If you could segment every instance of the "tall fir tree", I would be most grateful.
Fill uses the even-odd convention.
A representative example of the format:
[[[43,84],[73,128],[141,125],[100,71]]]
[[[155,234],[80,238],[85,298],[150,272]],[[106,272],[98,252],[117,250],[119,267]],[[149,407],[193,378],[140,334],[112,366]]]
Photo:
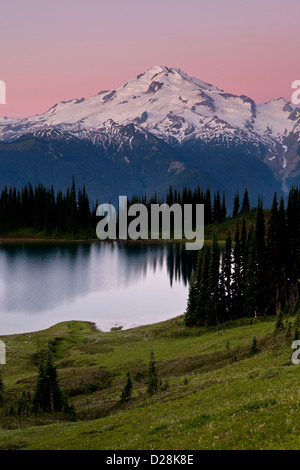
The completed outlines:
[[[201,272],[199,272],[197,285],[198,285],[199,294],[198,295],[198,319],[197,324],[200,326],[207,324],[210,312],[210,304],[209,281],[209,275],[211,255],[211,247],[206,247],[201,250],[202,254],[202,261]]]
[[[230,234],[229,234],[226,240],[225,248],[223,258],[223,274],[224,278],[225,296],[225,302],[226,320],[230,320],[232,315],[232,261],[233,263],[232,254],[232,240]]]
[[[197,309],[199,301],[199,292],[197,278],[196,273],[193,271],[190,278],[189,287],[189,292],[188,297],[187,308],[185,313],[184,318],[185,325],[191,327],[196,325],[197,323]]]
[[[158,392],[158,387],[159,385],[157,372],[156,363],[155,357],[153,349],[151,349],[150,358],[148,369],[148,373],[147,392],[149,396],[151,396]]]
[[[266,312],[273,315],[279,313],[280,297],[280,282],[281,274],[279,246],[279,215],[277,198],[277,194],[275,193],[268,225],[267,238],[267,252],[268,256],[266,262],[266,278],[265,289],[266,301],[265,306]]]
[[[257,316],[259,291],[258,282],[259,276],[258,278],[257,247],[257,241],[253,229],[249,232],[248,243],[248,250],[247,263],[245,275],[245,282],[244,309],[245,315],[249,317],[253,317]]]
[[[126,376],[126,382],[124,387],[122,391],[120,396],[120,400],[122,403],[126,402],[131,398],[133,385],[132,383],[131,376],[129,371],[127,371]]]
[[[218,318],[219,296],[219,285],[220,263],[220,253],[219,246],[217,240],[217,236],[216,231],[214,231],[213,240],[211,251],[209,270],[208,279],[208,286],[209,300],[207,320],[207,324],[217,324],[219,320]]]
[[[221,212],[221,216],[222,222],[226,219],[227,212],[226,203],[225,193],[223,193],[222,204]]]
[[[233,212],[232,216],[235,217],[239,214],[240,208],[240,202],[239,191],[237,191],[235,195],[234,200]]]
[[[247,188],[246,187],[244,194],[242,204],[241,213],[244,214],[248,212],[250,212],[251,208],[250,205],[249,196]]]
[[[35,392],[33,400],[33,405],[34,411],[58,412],[63,410],[64,402],[64,398],[58,382],[57,370],[54,364],[50,350],[49,349],[46,358],[41,354],[39,365],[38,378]]]
[[[237,224],[234,241],[233,257],[233,261],[234,267],[232,277],[232,314],[233,318],[237,318],[243,316],[243,303],[242,280],[242,260],[241,245],[240,236],[239,225]]]
[[[256,258],[257,266],[257,276],[256,280],[257,284],[257,311],[258,315],[264,314],[265,308],[265,302],[264,293],[266,278],[265,280],[266,272],[266,241],[265,239],[266,235],[265,220],[263,206],[263,202],[261,197],[259,197],[258,202],[255,229]]]

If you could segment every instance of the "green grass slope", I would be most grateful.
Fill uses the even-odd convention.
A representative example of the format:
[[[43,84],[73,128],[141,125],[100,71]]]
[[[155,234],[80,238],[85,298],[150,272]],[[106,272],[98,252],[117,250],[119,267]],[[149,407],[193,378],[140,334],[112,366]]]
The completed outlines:
[[[64,322],[42,332],[2,337],[7,347],[7,365],[0,366],[5,388],[5,402],[0,411],[0,449],[98,449],[113,450],[128,449],[185,450],[209,449],[300,449],[299,395],[300,367],[291,363],[291,338],[287,342],[285,330],[275,335],[275,320],[241,320],[237,323],[209,330],[202,328],[187,329],[184,325],[182,316],[169,321],[124,331],[105,333],[96,330],[92,324],[81,322]],[[76,420],[62,414],[35,415],[27,411],[11,413],[11,404],[15,410],[23,392],[33,394],[37,377],[36,354],[39,348],[48,344],[53,348],[61,386],[76,410]],[[162,382],[161,390],[151,398],[147,394],[147,367],[152,347],[156,358],[158,374]],[[120,404],[119,397],[124,384],[127,369],[131,372],[133,383],[133,396],[127,404]],[[251,357],[250,350],[254,335],[258,342],[259,353]]]

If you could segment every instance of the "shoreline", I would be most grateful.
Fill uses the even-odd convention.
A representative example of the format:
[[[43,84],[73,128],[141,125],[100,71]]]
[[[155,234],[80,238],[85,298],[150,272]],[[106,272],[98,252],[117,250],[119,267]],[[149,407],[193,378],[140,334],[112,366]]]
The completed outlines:
[[[95,321],[85,320],[65,320],[40,329],[14,333],[0,334],[0,339],[4,339],[10,337],[20,336],[33,335],[44,333],[59,326],[59,325],[75,323],[82,323],[86,324],[90,326],[99,332],[105,334],[107,333],[120,332],[142,328],[146,328],[176,320],[184,316],[184,313],[181,313],[166,319],[150,323],[137,324],[135,323],[124,323],[122,326],[121,322],[113,322],[96,323]],[[109,329],[105,328],[109,326]],[[104,329],[102,329],[104,324]]]

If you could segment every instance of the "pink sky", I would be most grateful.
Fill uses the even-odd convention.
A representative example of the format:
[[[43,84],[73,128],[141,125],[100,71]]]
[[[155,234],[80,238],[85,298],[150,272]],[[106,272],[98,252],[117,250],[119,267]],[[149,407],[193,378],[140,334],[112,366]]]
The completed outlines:
[[[0,79],[6,81],[7,93],[7,105],[0,105],[0,116],[25,116],[43,112],[59,101],[92,96],[104,89],[113,89],[122,85],[131,78],[155,65],[165,65],[182,69],[188,74],[199,78],[229,92],[248,95],[258,103],[280,97],[291,99],[291,83],[300,78],[299,46],[300,42],[300,0],[180,0],[108,0],[12,0],[1,5],[0,55]]]

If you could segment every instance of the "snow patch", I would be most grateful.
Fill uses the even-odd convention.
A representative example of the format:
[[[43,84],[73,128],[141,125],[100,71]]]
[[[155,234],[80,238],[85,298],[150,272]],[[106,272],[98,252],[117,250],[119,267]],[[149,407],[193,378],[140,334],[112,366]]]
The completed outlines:
[[[287,159],[283,156],[282,155],[283,162],[282,167],[285,168],[287,167]]]
[[[199,139],[205,142],[218,141],[229,144],[233,142],[259,145],[264,144],[274,153],[280,142],[286,154],[288,147],[282,144],[283,140],[293,132],[300,141],[300,110],[288,104],[285,100],[281,99],[258,105],[245,96],[236,96],[225,92],[196,78],[190,77],[180,69],[156,66],[139,76],[128,81],[126,85],[116,90],[103,92],[91,98],[59,103],[43,114],[24,118],[0,118],[0,141],[11,141],[29,133],[35,134],[40,133],[50,138],[55,131],[57,136],[72,137],[91,140],[95,145],[104,141],[104,133],[108,139],[117,140],[121,144],[125,137],[121,132],[122,126],[132,125],[145,132],[145,139],[151,133],[168,142],[182,143],[191,138]],[[131,147],[132,140],[128,143]]]

